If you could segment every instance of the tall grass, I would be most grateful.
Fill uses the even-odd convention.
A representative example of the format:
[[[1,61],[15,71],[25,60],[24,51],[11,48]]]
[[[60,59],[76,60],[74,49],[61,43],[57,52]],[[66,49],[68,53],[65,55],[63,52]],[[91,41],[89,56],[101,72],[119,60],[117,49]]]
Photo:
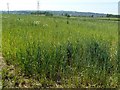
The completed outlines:
[[[1,53],[2,43],[2,14],[0,14],[0,51]]]
[[[15,66],[23,73],[27,76],[37,78],[42,83],[47,83],[51,81],[63,85],[63,87],[118,87],[119,83],[118,80],[117,63],[117,22],[99,20],[90,18],[70,18],[69,20],[69,24],[67,23],[67,19],[63,17],[49,17],[29,15],[3,15],[3,32],[2,45],[3,45],[2,49],[3,55],[5,59],[7,64],[11,64]]]

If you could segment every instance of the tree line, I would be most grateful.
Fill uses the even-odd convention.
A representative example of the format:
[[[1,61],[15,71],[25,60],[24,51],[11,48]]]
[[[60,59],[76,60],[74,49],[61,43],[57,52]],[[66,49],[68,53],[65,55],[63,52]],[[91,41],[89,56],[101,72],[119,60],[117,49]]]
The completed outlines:
[[[107,14],[106,17],[111,17],[116,18],[120,18],[120,15],[119,15]]]

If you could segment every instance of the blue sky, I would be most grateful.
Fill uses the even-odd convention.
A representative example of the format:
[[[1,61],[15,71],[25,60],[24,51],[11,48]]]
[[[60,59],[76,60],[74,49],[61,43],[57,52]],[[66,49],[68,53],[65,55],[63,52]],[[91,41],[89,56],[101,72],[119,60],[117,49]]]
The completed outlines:
[[[99,0],[101,1],[95,0],[0,0],[0,10],[7,10],[7,3],[9,3],[10,10],[37,10],[37,1],[41,2],[40,3],[40,10],[58,10],[73,11],[88,12],[103,13],[119,14],[118,13],[118,1],[120,0]]]

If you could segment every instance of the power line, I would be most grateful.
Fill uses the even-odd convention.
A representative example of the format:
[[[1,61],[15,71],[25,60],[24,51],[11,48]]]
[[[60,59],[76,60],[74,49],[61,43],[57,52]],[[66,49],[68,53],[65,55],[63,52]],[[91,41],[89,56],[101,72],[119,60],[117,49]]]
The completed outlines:
[[[40,7],[40,3],[41,2],[37,1],[37,11],[39,11]]]
[[[9,15],[9,3],[7,3],[7,7],[8,13]]]

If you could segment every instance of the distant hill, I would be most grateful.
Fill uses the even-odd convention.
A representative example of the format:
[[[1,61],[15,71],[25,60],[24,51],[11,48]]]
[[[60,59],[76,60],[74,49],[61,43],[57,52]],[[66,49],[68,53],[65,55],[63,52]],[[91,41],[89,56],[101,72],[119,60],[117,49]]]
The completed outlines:
[[[86,16],[99,17],[106,17],[107,14],[99,13],[85,12],[69,11],[39,11],[42,12],[48,12],[54,15],[59,15],[57,16],[62,15],[69,14],[71,16]],[[35,11],[11,11],[8,13],[12,14],[31,14],[33,12],[37,12]],[[2,11],[3,15],[4,14],[9,12],[5,11]],[[1,14],[1,10],[0,12]]]
[[[82,12],[70,11],[52,11],[51,13],[55,14],[56,15],[65,15],[66,13],[70,15],[71,16],[90,16],[101,17],[101,16],[105,17],[107,15],[105,14],[96,13],[88,12]]]

